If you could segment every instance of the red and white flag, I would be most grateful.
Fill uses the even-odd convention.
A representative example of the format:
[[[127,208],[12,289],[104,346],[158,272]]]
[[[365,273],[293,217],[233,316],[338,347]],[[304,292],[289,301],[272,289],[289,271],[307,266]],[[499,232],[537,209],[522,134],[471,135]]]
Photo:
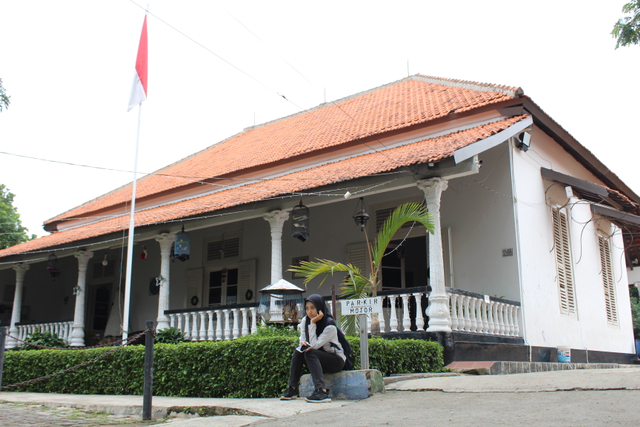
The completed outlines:
[[[148,51],[147,28],[147,18],[145,14],[137,56],[133,83],[128,108],[127,112],[147,99],[147,84],[148,62]]]

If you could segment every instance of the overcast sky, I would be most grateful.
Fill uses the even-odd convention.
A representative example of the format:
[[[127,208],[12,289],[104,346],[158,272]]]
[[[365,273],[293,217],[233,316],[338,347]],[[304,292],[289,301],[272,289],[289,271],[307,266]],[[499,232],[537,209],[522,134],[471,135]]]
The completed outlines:
[[[640,120],[640,46],[616,49],[610,32],[627,0],[446,1],[188,1],[149,0],[148,28],[149,46],[149,99],[143,103],[138,170],[149,173],[240,132],[245,128],[306,109],[418,73],[433,76],[517,86],[640,195],[640,135],[636,128]],[[0,5],[2,35],[0,42],[0,77],[11,99],[11,107],[0,114],[0,152],[0,170],[0,181],[16,195],[15,204],[28,231],[44,236],[43,221],[132,181],[138,109],[126,112],[144,11],[129,0],[77,1],[1,1]],[[48,161],[86,165],[90,168]],[[46,161],[15,156],[32,156]]]

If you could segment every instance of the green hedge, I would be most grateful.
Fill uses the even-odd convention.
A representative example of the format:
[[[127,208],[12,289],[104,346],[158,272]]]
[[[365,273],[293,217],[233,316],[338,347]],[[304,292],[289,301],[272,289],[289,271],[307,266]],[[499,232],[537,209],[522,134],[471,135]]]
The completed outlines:
[[[290,357],[297,344],[297,339],[292,337],[263,337],[247,336],[234,341],[208,342],[189,342],[177,344],[156,344],[154,358],[154,396],[258,398],[278,396],[285,387],[289,372]],[[117,350],[87,366],[53,378],[9,390],[11,391],[47,392],[85,394],[141,395],[143,391],[144,346],[128,346]],[[374,338],[369,340],[370,350],[370,367],[381,371],[384,376],[396,373],[427,372],[438,372],[443,370],[442,347],[436,343],[418,340],[387,340]],[[5,355],[3,385],[9,385],[40,377],[72,367],[110,351],[113,347],[99,349],[71,350],[7,351]],[[359,338],[348,337],[352,350],[352,358],[355,370],[360,368]]]

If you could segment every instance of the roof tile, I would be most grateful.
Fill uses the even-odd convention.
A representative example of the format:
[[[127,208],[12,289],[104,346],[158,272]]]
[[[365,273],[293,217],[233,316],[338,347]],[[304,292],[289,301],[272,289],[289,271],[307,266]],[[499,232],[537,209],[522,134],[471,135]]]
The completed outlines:
[[[464,130],[398,147],[361,155],[292,173],[276,178],[220,191],[212,194],[142,211],[136,212],[135,219],[136,227],[146,226],[208,213],[218,210],[292,193],[379,173],[390,171],[402,167],[451,157],[456,150],[502,131],[528,116],[523,115]],[[72,229],[58,232],[15,246],[0,251],[0,257],[31,252],[59,246],[128,229],[129,221],[128,214]]]
[[[259,126],[254,127],[158,171],[138,181],[136,194],[139,199],[206,179],[218,177],[250,168],[261,166],[343,144],[386,132],[428,122],[455,112],[461,112],[506,100],[520,95],[521,91],[517,88],[422,76],[413,76],[397,82]],[[76,217],[130,201],[131,195],[130,184],[46,221],[45,224]]]

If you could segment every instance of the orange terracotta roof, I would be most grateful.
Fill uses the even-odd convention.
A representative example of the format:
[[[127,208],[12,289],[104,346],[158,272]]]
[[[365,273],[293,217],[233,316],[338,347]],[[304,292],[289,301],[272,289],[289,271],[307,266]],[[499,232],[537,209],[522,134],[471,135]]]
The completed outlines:
[[[453,156],[454,151],[502,131],[528,116],[523,115],[472,128],[382,151],[361,155],[292,173],[284,176],[221,191],[208,195],[163,206],[137,212],[135,216],[136,227],[146,226],[208,213],[218,210],[331,184],[397,169],[401,167],[432,161],[436,162]],[[73,243],[86,239],[105,235],[127,229],[129,222],[128,214],[76,228],[58,232],[18,245],[0,251],[0,257],[31,252]]]
[[[337,146],[371,136],[428,122],[448,115],[454,112],[462,112],[514,98],[523,94],[519,88],[430,77],[417,75],[328,104],[259,126],[254,127],[182,160],[138,181],[136,195],[140,199],[199,181],[269,164]],[[81,216],[127,202],[131,196],[131,186],[127,185],[46,221],[48,223]]]

